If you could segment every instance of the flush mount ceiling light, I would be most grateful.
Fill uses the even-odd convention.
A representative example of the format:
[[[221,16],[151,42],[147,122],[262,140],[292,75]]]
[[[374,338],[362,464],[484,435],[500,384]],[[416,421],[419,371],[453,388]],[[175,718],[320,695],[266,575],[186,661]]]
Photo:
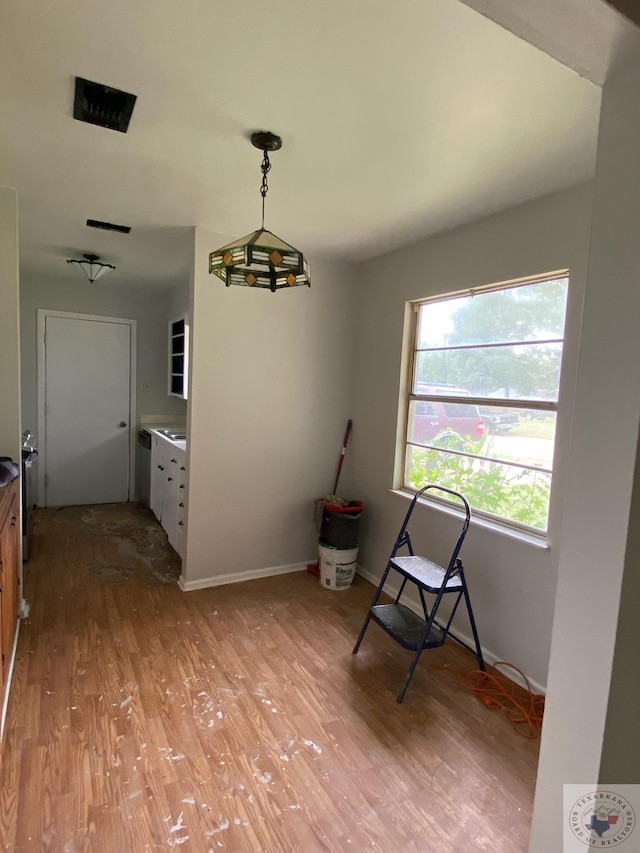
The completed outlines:
[[[269,152],[279,150],[282,146],[282,139],[269,131],[252,132],[251,141],[254,146],[263,151],[263,160],[261,165],[262,177],[260,192],[262,199],[262,221],[261,228],[250,234],[224,246],[210,254],[210,273],[219,277],[227,286],[236,285],[270,289],[273,293],[278,289],[302,285],[310,286],[310,273],[309,266],[301,252],[264,228],[265,197],[268,190],[267,175],[270,170]]]
[[[67,263],[72,265],[79,270],[86,276],[90,283],[94,283],[99,278],[115,268],[113,265],[99,262],[99,256],[92,254],[83,254],[84,260],[74,259],[68,259]]]

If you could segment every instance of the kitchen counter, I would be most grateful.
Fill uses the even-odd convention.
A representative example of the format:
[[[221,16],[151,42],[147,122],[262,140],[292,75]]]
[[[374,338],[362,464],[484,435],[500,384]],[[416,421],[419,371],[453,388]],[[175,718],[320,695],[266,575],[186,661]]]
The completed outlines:
[[[181,450],[186,451],[187,442],[186,439],[175,439],[170,437],[167,433],[175,432],[185,434],[187,428],[183,425],[168,425],[156,426],[144,425],[143,428],[156,435],[171,445]]]
[[[171,445],[181,450],[186,451],[187,441],[182,439],[173,439],[166,435],[164,433],[162,430],[153,429],[149,431],[157,435]]]

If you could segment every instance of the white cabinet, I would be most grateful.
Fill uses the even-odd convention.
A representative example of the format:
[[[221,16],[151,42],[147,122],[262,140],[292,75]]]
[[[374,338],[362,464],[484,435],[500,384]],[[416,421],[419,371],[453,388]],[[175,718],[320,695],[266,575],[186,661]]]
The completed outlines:
[[[151,464],[150,491],[150,507],[159,521],[162,519],[162,505],[165,488],[166,474],[168,467],[168,453],[170,449],[169,443],[160,438],[156,435],[152,433]]]
[[[172,545],[180,556],[184,558],[185,551],[187,508],[187,477],[186,454],[183,462],[179,464],[177,494],[177,507],[175,537],[175,541]]]
[[[18,617],[19,583],[19,520],[20,510],[19,481],[14,479],[11,483],[0,488],[0,649],[1,653],[0,676],[0,704],[9,688],[7,677],[11,660]]]
[[[170,441],[152,432],[150,507],[168,535],[169,542],[180,556],[184,556],[185,532],[186,525],[187,477],[186,452],[178,448]]]
[[[184,314],[169,321],[168,328],[168,394],[184,399],[188,399],[188,365],[189,343],[189,328],[188,315]]]

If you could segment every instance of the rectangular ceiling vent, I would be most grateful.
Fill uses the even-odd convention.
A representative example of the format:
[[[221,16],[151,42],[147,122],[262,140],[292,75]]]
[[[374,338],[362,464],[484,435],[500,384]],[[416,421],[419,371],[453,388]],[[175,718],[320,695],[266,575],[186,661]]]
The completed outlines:
[[[76,77],[73,117],[78,120],[121,132],[127,132],[137,96],[117,89]]]
[[[131,230],[130,226],[119,225],[102,221],[91,219],[87,219],[86,225],[94,228],[128,234]]]

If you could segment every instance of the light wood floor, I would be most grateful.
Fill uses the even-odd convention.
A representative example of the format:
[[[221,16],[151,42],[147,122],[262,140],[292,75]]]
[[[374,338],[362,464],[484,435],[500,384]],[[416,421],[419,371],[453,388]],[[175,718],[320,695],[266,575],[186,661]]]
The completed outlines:
[[[26,595],[33,608],[21,631],[2,754],[0,805],[0,848],[4,851],[132,853],[179,848],[186,853],[313,851],[513,852],[527,850],[538,745],[517,735],[501,713],[488,710],[429,663],[473,669],[474,659],[451,644],[424,655],[403,706],[394,701],[408,664],[408,654],[372,624],[356,657],[350,653],[374,589],[359,577],[350,591],[326,592],[310,574],[299,573],[189,593],[140,573],[102,575],[95,567],[139,558],[115,536],[87,535],[81,526],[50,510],[40,510],[31,558],[26,568]]]

